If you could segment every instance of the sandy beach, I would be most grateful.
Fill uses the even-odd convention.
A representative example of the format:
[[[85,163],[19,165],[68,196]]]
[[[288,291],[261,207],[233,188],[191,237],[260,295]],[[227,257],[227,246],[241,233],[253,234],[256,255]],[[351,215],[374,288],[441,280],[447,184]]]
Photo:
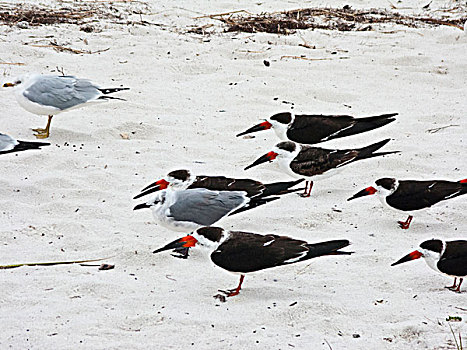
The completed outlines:
[[[89,79],[103,87],[130,87],[114,96],[126,99],[91,105],[53,117],[49,148],[0,156],[0,264],[107,258],[103,262],[116,265],[109,272],[77,264],[0,270],[0,349],[457,349],[451,329],[467,344],[467,284],[460,295],[444,289],[453,280],[431,270],[421,259],[399,266],[389,266],[428,238],[467,239],[466,196],[445,201],[415,215],[410,230],[401,230],[396,222],[407,218],[384,208],[375,196],[349,202],[345,200],[381,177],[458,180],[467,178],[466,128],[467,35],[458,28],[447,26],[405,27],[386,23],[369,31],[300,30],[290,35],[226,32],[224,23],[214,19],[193,17],[238,10],[260,13],[319,6],[367,8],[391,8],[388,1],[286,2],[251,3],[243,0],[188,2],[161,1],[148,3],[115,3],[120,8],[141,8],[148,25],[121,25],[105,19],[93,24],[95,32],[83,32],[78,25],[60,24],[32,27],[0,25],[0,65],[2,82],[24,73],[65,74]],[[181,236],[156,224],[149,210],[132,211],[140,201],[131,200],[143,187],[176,169],[189,168],[196,174],[251,178],[266,182],[293,180],[265,165],[246,171],[242,170],[279,141],[272,130],[254,134],[255,138],[235,138],[236,134],[281,111],[315,114],[348,114],[359,117],[398,112],[397,121],[374,131],[318,145],[327,148],[361,147],[391,137],[384,150],[397,150],[401,153],[348,164],[339,175],[316,183],[308,200],[292,194],[253,210],[222,219],[217,226],[235,230],[286,235],[313,243],[333,239],[349,239],[354,255],[325,257],[247,275],[240,295],[222,303],[212,297],[218,289],[235,288],[239,278],[213,265],[202,250],[193,250],[188,260],[174,259],[168,252],[155,255],[152,251]],[[21,140],[35,140],[31,128],[45,126],[47,117],[30,114],[19,106],[11,90],[0,90],[0,131]],[[413,0],[395,3],[406,13],[421,13],[423,4]],[[459,4],[453,1],[432,1],[428,14]],[[77,54],[46,47],[52,41],[70,48],[99,53]],[[209,25],[210,35],[188,33],[189,29]],[[462,317],[461,322],[446,322],[449,315]],[[62,6],[49,0],[35,3]],[[25,65],[6,65],[1,62],[21,63]]]

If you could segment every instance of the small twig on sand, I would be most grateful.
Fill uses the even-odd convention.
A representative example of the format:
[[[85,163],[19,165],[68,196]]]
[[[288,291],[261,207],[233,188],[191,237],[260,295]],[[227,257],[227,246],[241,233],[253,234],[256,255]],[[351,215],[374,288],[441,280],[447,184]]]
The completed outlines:
[[[435,133],[441,130],[451,127],[457,127],[461,125],[448,125],[446,126],[440,127],[426,130],[427,133]]]
[[[316,49],[316,46],[312,45],[314,46],[309,45],[305,39],[301,36],[300,37],[300,38],[303,42],[303,44],[298,44],[298,46],[299,46],[311,49]]]
[[[332,350],[332,348],[328,341],[325,339],[324,340],[329,347],[330,350]]]
[[[280,60],[287,58],[298,59],[314,61],[323,60],[330,60],[333,58],[309,58],[301,56],[297,56],[285,55],[286,56],[281,56]]]
[[[28,46],[37,47],[50,47],[60,52],[68,52],[76,54],[93,54],[108,51],[110,48],[94,51],[82,50],[65,47],[52,42],[50,44],[46,45],[41,45],[33,44]]]
[[[205,15],[196,17],[193,17],[193,19],[210,18],[220,17],[229,15],[237,13],[246,13],[250,15],[252,15],[251,13],[245,10],[235,10],[237,11],[233,11],[222,13],[209,15]]]
[[[25,266],[49,266],[58,265],[73,264],[80,263],[78,264],[85,263],[99,261],[107,259],[109,259],[109,257],[105,257],[107,258],[94,259],[86,260],[66,261],[54,262],[31,263],[9,264],[11,265],[0,265],[0,269],[10,269]]]
[[[9,65],[15,65],[22,66],[26,64],[24,63],[20,63],[6,62],[0,61],[0,64]]]
[[[285,58],[299,59],[313,61],[329,60],[338,59],[348,59],[351,57],[343,56],[345,57],[327,58],[308,58],[303,56],[299,56],[285,55],[286,56],[281,56],[281,60]]]
[[[176,281],[176,279],[172,278],[171,275],[167,274],[165,277],[170,280],[172,281]]]

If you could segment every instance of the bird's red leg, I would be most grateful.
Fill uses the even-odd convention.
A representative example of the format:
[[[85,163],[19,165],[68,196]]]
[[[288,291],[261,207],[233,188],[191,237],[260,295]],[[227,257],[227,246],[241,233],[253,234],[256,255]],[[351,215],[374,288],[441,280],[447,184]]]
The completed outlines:
[[[241,275],[240,279],[239,284],[236,289],[226,290],[228,291],[220,290],[218,291],[225,293],[227,297],[231,297],[239,294],[241,289],[242,284],[245,276],[243,275]]]
[[[460,280],[459,284],[455,290],[453,291],[460,293],[461,293],[460,288],[463,281],[463,278],[460,278]]]
[[[457,285],[456,280],[457,282],[457,277],[456,279],[455,277],[454,282],[452,286],[446,286],[447,289],[452,289],[456,288]]]
[[[401,221],[398,221],[399,224],[402,229],[408,229],[412,220],[413,216],[409,215],[409,216],[405,222]]]
[[[303,194],[300,195],[305,198],[310,197],[311,192],[313,185],[313,181],[306,181],[306,185],[305,190]],[[309,182],[309,188],[307,193],[308,184]]]
[[[301,195],[303,197],[306,195],[308,187],[308,181],[306,181],[304,191]]]

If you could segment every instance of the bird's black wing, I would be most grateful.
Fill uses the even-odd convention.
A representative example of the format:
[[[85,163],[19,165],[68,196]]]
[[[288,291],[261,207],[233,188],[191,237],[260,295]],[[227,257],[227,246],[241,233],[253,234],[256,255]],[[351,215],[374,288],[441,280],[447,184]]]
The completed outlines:
[[[206,188],[210,190],[219,191],[243,191],[247,192],[248,197],[258,196],[265,190],[265,186],[261,182],[249,179],[239,179],[229,178],[222,176],[197,176],[195,181],[191,184],[189,188]]]
[[[319,175],[329,170],[343,165],[351,161],[357,157],[358,152],[354,150],[334,150],[311,147],[302,144],[302,149],[291,163],[290,166],[295,173],[305,176]]]
[[[462,183],[440,180],[427,181],[403,180],[399,182],[399,186],[395,192],[387,197],[386,198],[387,204],[395,208],[406,211],[422,209],[429,207],[443,200],[455,197],[467,193],[467,185]]]
[[[447,274],[455,276],[459,276],[463,277],[467,275],[467,241],[463,240],[455,241],[448,242],[446,249],[441,258],[437,264],[439,270]]]
[[[296,240],[288,237],[273,235],[260,235],[252,233],[242,232],[231,232],[230,238],[218,247],[219,248],[211,254],[212,261],[217,265],[229,271],[234,272],[247,273],[285,264],[287,260],[296,258],[298,262],[301,255],[306,255],[308,249],[305,241]]]
[[[338,132],[343,129],[351,127],[354,122],[354,118],[346,115],[335,116],[323,115],[296,115],[292,127],[287,130],[287,137],[291,140],[299,143],[310,144],[318,143],[328,139],[339,137]]]

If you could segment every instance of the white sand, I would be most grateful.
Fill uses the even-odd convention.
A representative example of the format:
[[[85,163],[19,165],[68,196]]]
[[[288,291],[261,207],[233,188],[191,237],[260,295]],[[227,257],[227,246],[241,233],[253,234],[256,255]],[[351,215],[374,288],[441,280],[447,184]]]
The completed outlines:
[[[384,209],[374,196],[346,203],[347,198],[380,177],[390,176],[407,179],[466,179],[466,121],[467,41],[464,32],[452,27],[416,29],[386,26],[384,30],[361,32],[302,31],[292,36],[222,32],[222,23],[210,19],[194,20],[193,16],[243,9],[256,13],[322,5],[326,3],[274,1],[258,5],[245,0],[220,2],[162,1],[152,5],[153,14],[142,18],[164,26],[120,26],[102,21],[100,33],[84,33],[71,24],[22,29],[0,26],[0,58],[5,62],[25,62],[25,66],[0,66],[6,79],[26,72],[55,73],[58,66],[68,74],[91,79],[103,87],[129,86],[131,90],[114,95],[128,100],[90,106],[59,115],[52,122],[50,148],[0,157],[0,264],[108,257],[115,270],[103,271],[83,266],[27,267],[0,271],[0,348],[5,349],[336,349],[455,349],[446,316],[462,316],[462,323],[452,323],[453,331],[462,333],[466,344],[467,297],[442,288],[453,280],[434,272],[421,260],[394,267],[389,265],[429,238],[466,239],[466,198],[457,198],[416,214],[409,230],[399,230],[396,221],[406,218]],[[339,238],[351,239],[354,255],[322,258],[247,276],[241,294],[223,304],[211,298],[219,288],[235,287],[239,279],[213,266],[199,250],[186,261],[172,258],[169,253],[154,255],[150,253],[178,236],[154,223],[150,211],[131,211],[136,202],[131,199],[140,189],[174,169],[190,168],[198,174],[244,176],[266,181],[289,180],[266,165],[244,172],[243,168],[279,141],[272,131],[258,133],[254,139],[234,138],[236,134],[275,112],[291,110],[283,101],[294,102],[294,112],[363,115],[399,112],[398,121],[376,131],[327,143],[322,146],[343,148],[362,146],[389,137],[394,139],[384,150],[402,150],[401,154],[360,162],[349,166],[336,177],[316,183],[309,200],[291,194],[277,202],[220,221],[224,229],[283,234],[313,242]],[[45,126],[47,120],[22,110],[7,90],[0,92],[0,131],[22,140],[34,140],[31,127]],[[77,55],[24,44],[47,44],[51,39],[70,47],[94,51],[111,48],[101,54]],[[185,34],[188,26],[214,23],[215,36]],[[389,7],[388,1],[344,1],[358,8]],[[422,6],[415,1],[396,3],[410,13]],[[320,61],[281,59],[285,55],[333,59]],[[455,2],[433,1],[431,9],[449,6]],[[457,125],[432,134],[426,130],[449,125]],[[316,50],[300,47],[301,37]],[[119,133],[129,133],[130,140],[123,140]]]

